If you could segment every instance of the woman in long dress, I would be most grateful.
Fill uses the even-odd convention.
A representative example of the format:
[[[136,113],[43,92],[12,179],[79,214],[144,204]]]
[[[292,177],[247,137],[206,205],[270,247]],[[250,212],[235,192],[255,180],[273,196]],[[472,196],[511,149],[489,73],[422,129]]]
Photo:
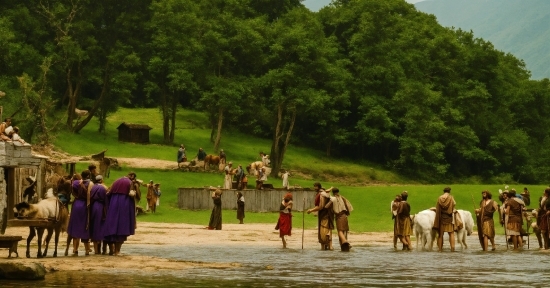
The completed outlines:
[[[212,197],[214,205],[211,215],[209,223],[207,229],[212,230],[221,230],[222,228],[222,211],[221,204],[222,204],[221,200],[222,190],[218,189],[212,193]]]
[[[292,193],[287,193],[284,197],[281,203],[280,208],[280,213],[277,225],[276,226],[276,230],[279,230],[280,238],[282,238],[283,248],[287,247],[285,236],[291,236],[292,226],[292,214],[291,212],[293,203],[292,198]]]

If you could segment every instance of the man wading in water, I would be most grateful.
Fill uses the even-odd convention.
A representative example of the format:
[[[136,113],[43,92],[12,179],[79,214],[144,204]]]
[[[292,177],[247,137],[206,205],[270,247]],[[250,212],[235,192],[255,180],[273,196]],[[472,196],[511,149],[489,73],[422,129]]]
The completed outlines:
[[[442,252],[444,232],[448,232],[451,251],[454,252],[455,250],[455,238],[454,231],[458,230],[460,226],[455,220],[454,214],[456,203],[453,197],[450,194],[451,190],[450,186],[443,189],[444,194],[439,197],[436,206],[436,214],[434,223],[433,228],[439,232],[438,239],[438,252]]]
[[[333,189],[331,188],[325,191],[319,182],[315,182],[314,187],[318,193],[315,199],[315,207],[307,210],[307,214],[318,211],[318,238],[321,245],[321,250],[333,250],[332,243],[332,231],[334,228],[334,214],[333,210],[325,207],[329,202],[330,198],[329,192]]]
[[[482,247],[483,251],[488,251],[488,243],[490,239],[492,246],[492,252],[496,249],[494,240],[495,234],[494,222],[493,218],[495,210],[500,214],[500,210],[498,204],[492,200],[492,194],[486,190],[481,193],[483,198],[480,203],[480,208],[475,210],[476,214],[479,215],[482,224],[478,232],[481,231],[483,239]],[[501,218],[499,215],[499,220]]]

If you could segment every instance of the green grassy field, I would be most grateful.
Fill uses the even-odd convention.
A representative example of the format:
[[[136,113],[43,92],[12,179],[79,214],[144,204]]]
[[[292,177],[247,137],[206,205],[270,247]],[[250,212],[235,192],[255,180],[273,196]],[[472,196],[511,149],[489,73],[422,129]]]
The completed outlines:
[[[464,209],[472,212],[479,203],[482,189],[493,192],[494,199],[498,201],[498,189],[503,189],[503,185],[485,185],[451,184],[445,183],[433,185],[405,184],[395,183],[414,183],[392,172],[354,163],[325,157],[319,152],[300,147],[290,146],[282,166],[295,171],[308,172],[299,177],[291,177],[289,183],[311,188],[313,183],[319,181],[326,187],[334,186],[340,188],[341,194],[349,199],[355,208],[349,219],[352,232],[374,232],[391,231],[393,227],[389,206],[395,195],[405,190],[409,192],[409,201],[413,214],[435,206],[436,201],[445,186],[452,186],[452,192],[457,202],[457,209]],[[177,149],[177,145],[162,145],[160,117],[157,109],[123,109],[110,119],[106,134],[98,134],[97,123],[91,123],[79,134],[60,133],[56,138],[55,145],[57,149],[76,155],[90,155],[108,148],[107,157],[129,157],[171,160],[175,161]],[[137,173],[139,179],[146,181],[153,180],[161,183],[162,197],[156,214],[140,215],[137,221],[199,224],[207,226],[210,214],[210,210],[198,211],[180,210],[177,206],[177,187],[190,187],[217,186],[223,184],[223,175],[215,173],[195,173],[169,170],[147,169],[135,169],[123,166],[121,170],[111,170],[110,177],[105,182],[109,185],[116,179],[125,175],[131,170]],[[183,111],[178,114],[178,128],[176,134],[176,143],[185,143],[189,155],[193,155],[202,146],[209,154],[214,152],[209,139],[210,130],[200,126],[198,123],[206,123],[206,118],[202,113]],[[245,164],[258,159],[258,151],[269,151],[270,145],[269,140],[250,137],[239,133],[226,132],[223,135],[221,147],[228,153],[228,160],[238,164]],[[118,142],[116,127],[123,122],[142,124],[147,124],[153,128],[150,133],[151,145]],[[245,223],[277,223],[278,213],[252,213],[246,212]],[[532,203],[535,203],[546,185],[528,186],[532,194]],[[223,211],[223,223],[238,223],[235,211]],[[305,228],[310,229],[316,227],[316,217],[305,214]],[[302,227],[302,212],[294,212],[293,227]],[[281,180],[270,177],[268,183],[272,183],[276,187],[281,187]],[[89,163],[84,162],[77,164],[77,172],[86,169]],[[523,190],[523,185],[509,185],[519,191]],[[383,182],[387,184],[365,185],[359,183]],[[222,201],[237,201],[229,196]],[[497,227],[497,233],[503,228]],[[327,179],[335,180],[330,183]]]
[[[448,184],[430,185],[393,185],[385,186],[381,185],[360,187],[342,185],[340,183],[322,182],[325,187],[335,186],[340,188],[342,195],[348,198],[354,207],[349,220],[351,232],[381,232],[392,231],[393,227],[390,211],[390,204],[395,195],[405,190],[409,193],[409,201],[412,214],[435,206],[436,201],[445,186],[451,186],[451,193],[457,202],[457,209],[469,210],[473,215],[474,205],[478,207],[481,196],[481,191],[487,189],[493,193],[494,199],[498,202],[498,189],[504,188],[497,185],[452,185]],[[110,178],[105,181],[109,185],[116,179],[125,175],[131,170],[137,173],[139,179],[146,181],[152,180],[161,183],[162,196],[160,205],[155,214],[149,213],[138,217],[138,221],[153,222],[183,223],[207,225],[210,215],[210,210],[194,211],[182,210],[177,207],[177,187],[199,187],[212,185],[216,186],[222,184],[223,178],[222,174],[202,173],[187,173],[176,171],[168,171],[149,169],[131,169],[124,166],[122,170],[111,170]],[[246,212],[245,223],[271,223],[275,225],[279,213],[258,213]],[[532,194],[532,201],[531,208],[535,206],[536,201],[546,186],[539,185],[528,187]],[[238,223],[235,210],[223,210],[223,223]],[[312,229],[316,227],[316,220],[314,216],[305,214],[305,229]],[[293,227],[302,227],[302,212],[294,212]],[[314,182],[310,180],[291,179],[291,183],[295,183],[305,187],[311,187]],[[86,168],[88,164],[82,163],[77,166],[79,171]],[[232,197],[226,197],[222,201],[237,201]],[[503,233],[501,228],[497,224],[497,233]],[[521,191],[524,186],[511,187]],[[498,221],[497,215],[494,221]],[[144,199],[141,204],[145,205]],[[281,183],[273,182],[276,185]]]

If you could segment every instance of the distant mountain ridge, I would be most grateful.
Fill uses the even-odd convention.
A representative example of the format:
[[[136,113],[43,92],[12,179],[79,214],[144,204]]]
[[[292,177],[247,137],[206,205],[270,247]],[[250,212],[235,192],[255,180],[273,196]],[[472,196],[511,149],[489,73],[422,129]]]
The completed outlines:
[[[533,79],[550,78],[550,0],[427,0],[414,4],[419,11],[435,15],[441,25],[448,27],[452,26],[468,31],[472,30],[475,36],[489,41],[499,50],[510,53],[525,61],[527,69],[531,71]]]

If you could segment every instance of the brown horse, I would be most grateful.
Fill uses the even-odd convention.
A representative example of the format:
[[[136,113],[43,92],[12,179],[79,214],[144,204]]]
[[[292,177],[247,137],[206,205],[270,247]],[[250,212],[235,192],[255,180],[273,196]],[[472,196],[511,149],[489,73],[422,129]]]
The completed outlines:
[[[216,155],[209,154],[205,157],[204,162],[204,169],[206,170],[208,166],[208,169],[210,165],[214,165],[218,166],[220,162],[220,157]]]

